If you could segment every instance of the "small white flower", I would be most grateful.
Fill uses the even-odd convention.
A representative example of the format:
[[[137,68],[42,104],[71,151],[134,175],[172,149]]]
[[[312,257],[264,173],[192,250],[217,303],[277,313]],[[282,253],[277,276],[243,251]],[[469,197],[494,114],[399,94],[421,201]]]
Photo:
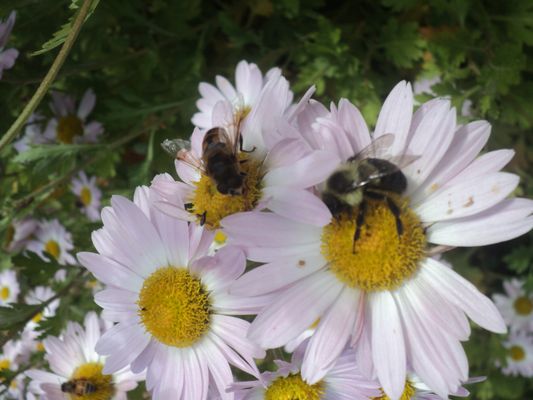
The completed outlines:
[[[78,198],[83,213],[87,216],[90,221],[96,221],[100,220],[101,191],[96,184],[96,177],[92,177],[88,178],[84,171],[80,171],[78,177],[72,179],[72,183],[71,190]]]
[[[27,244],[30,237],[34,233],[37,228],[38,224],[36,220],[29,218],[19,221],[13,221],[12,223],[8,228],[6,248],[7,252],[17,252],[23,249]]]
[[[7,20],[3,24],[0,20],[0,79],[2,78],[2,74],[4,69],[8,69],[12,68],[19,54],[18,50],[13,48],[6,49],[5,47],[7,43],[14,25],[16,17],[16,12],[12,11],[9,16]]]
[[[20,292],[20,288],[15,271],[11,270],[6,270],[0,273],[0,306],[4,306],[17,302],[17,297]]]
[[[43,136],[41,123],[44,117],[40,114],[34,113],[29,117],[27,122],[25,126],[24,134],[20,138],[20,139],[14,142],[13,146],[17,152],[22,153],[30,149],[31,146],[35,144],[41,144],[46,143],[49,141]]]
[[[509,351],[506,358],[507,363],[506,367],[502,368],[502,372],[506,375],[514,375],[512,376],[520,375],[526,377],[533,377],[533,336],[523,331],[510,333],[508,340],[503,343],[504,347]]]
[[[45,261],[50,261],[44,254],[45,250],[49,254],[53,256],[60,265],[71,264],[76,264],[76,259],[68,252],[74,249],[72,241],[71,235],[57,219],[49,221],[41,221],[35,235],[35,239],[30,241],[27,246],[27,249],[35,253]]]
[[[533,331],[533,294],[527,294],[522,287],[524,283],[517,279],[513,279],[502,284],[507,295],[495,294],[493,298],[505,321],[512,331],[523,329]]]
[[[43,286],[37,286],[28,293],[25,298],[25,302],[30,305],[35,305],[40,304],[47,301],[52,298],[55,294],[51,288]],[[54,316],[57,309],[59,305],[60,299],[55,299],[47,305],[43,310],[32,318],[27,324],[25,329],[34,330],[38,325],[41,320],[49,318]]]

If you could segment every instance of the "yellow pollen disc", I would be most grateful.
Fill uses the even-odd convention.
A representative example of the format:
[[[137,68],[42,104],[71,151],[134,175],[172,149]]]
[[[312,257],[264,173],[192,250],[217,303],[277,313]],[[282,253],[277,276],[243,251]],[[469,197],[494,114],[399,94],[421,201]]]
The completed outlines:
[[[165,267],[157,270],[145,280],[138,299],[139,313],[142,322],[148,332],[161,342],[167,345],[181,348],[190,346],[200,339],[208,329],[210,324],[210,306],[209,297],[200,280],[192,276],[186,268]]]
[[[60,247],[57,241],[53,240],[49,240],[45,245],[45,249],[44,250],[51,255],[56,259],[58,259],[60,254]]]
[[[415,393],[416,395],[416,390],[409,381],[406,381],[405,385],[404,390],[399,400],[409,400],[414,399]],[[384,393],[382,389],[381,389],[383,394],[379,397],[375,397],[371,399],[373,400],[390,400],[390,398],[385,394]]]
[[[267,389],[264,398],[266,400],[321,400],[324,390],[322,382],[319,382],[313,385],[310,385],[304,381],[299,373],[297,374],[293,374],[275,379]]]
[[[520,346],[514,345],[516,346],[512,346],[509,350],[509,354],[512,360],[516,361],[520,361],[524,360],[526,355],[524,349]]]
[[[90,189],[87,187],[83,187],[81,190],[79,197],[82,204],[87,207],[88,206],[91,204],[92,196]]]
[[[45,348],[43,343],[41,342],[37,342],[36,345],[36,350],[40,352],[46,351],[45,350]]]
[[[61,142],[67,144],[72,144],[75,136],[79,136],[83,135],[84,131],[83,124],[81,120],[77,116],[73,115],[68,115],[63,117],[58,120],[57,129],[57,139]]]
[[[68,382],[73,386],[79,390],[77,393],[69,393],[69,398],[72,400],[109,400],[115,395],[115,390],[112,378],[112,375],[104,375],[102,372],[103,368],[103,364],[96,362],[83,364],[76,369]]]
[[[216,187],[216,183],[209,176],[202,174],[200,181],[195,183],[196,188],[192,202],[193,206],[190,211],[197,216],[200,221],[202,215],[206,212],[206,226],[210,229],[216,229],[220,227],[220,220],[229,215],[239,212],[252,210],[255,206],[261,195],[261,179],[262,179],[260,163],[251,158],[247,158],[243,153],[239,153],[239,160],[248,160],[240,165],[241,171],[246,174],[243,187],[243,193],[240,195],[224,195],[219,192]]]
[[[9,369],[11,364],[10,360],[6,359],[0,359],[0,371],[1,371]]]
[[[35,323],[39,323],[43,318],[43,314],[41,313],[39,313],[35,315],[32,319],[32,321]]]
[[[0,289],[0,299],[4,301],[5,301],[9,298],[10,294],[10,290],[9,287],[5,286]]]
[[[227,235],[223,232],[219,230],[215,233],[214,240],[214,242],[219,245],[224,245],[227,239]]]
[[[533,309],[533,303],[531,299],[525,296],[521,296],[516,299],[514,303],[514,308],[518,315],[528,315],[532,313]]]
[[[382,201],[367,202],[367,208],[359,239],[354,244],[353,239],[356,226],[355,221],[356,209],[352,217],[345,215],[335,219],[323,229],[322,238],[322,253],[329,263],[329,267],[339,280],[351,287],[369,291],[392,290],[398,287],[418,270],[420,261],[425,254],[426,238],[419,219],[405,204],[401,208],[400,218],[403,225],[403,232],[400,236],[397,231],[396,220],[386,203]]]

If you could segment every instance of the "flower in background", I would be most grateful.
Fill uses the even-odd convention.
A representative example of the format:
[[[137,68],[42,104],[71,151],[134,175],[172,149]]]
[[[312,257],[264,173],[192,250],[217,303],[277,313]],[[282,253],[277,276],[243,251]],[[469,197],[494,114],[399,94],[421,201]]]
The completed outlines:
[[[0,79],[2,78],[2,74],[4,69],[8,69],[12,68],[19,54],[18,50],[13,48],[6,49],[5,48],[12,30],[15,23],[16,16],[16,12],[12,11],[8,18],[5,22],[0,22]]]
[[[144,379],[143,375],[135,375],[127,367],[113,374],[104,374],[102,370],[105,362],[105,358],[97,354],[94,349],[97,342],[101,336],[103,323],[99,319],[95,312],[89,312],[85,317],[84,326],[70,321],[60,337],[49,336],[43,341],[46,352],[45,358],[49,365],[51,372],[33,369],[26,372],[26,375],[32,379],[30,383],[30,391],[37,394],[44,394],[47,400],[62,400],[66,398],[87,399],[123,400],[127,398],[126,392],[135,389],[138,381]],[[82,381],[93,386],[96,390],[84,396],[77,396],[67,390]]]
[[[100,220],[100,206],[101,192],[96,183],[96,177],[92,177],[88,178],[84,171],[80,171],[77,177],[73,178],[71,185],[71,190],[78,198],[79,204],[82,209],[82,212],[87,216],[90,221],[96,221]]]
[[[44,137],[49,140],[67,144],[76,143],[96,143],[99,135],[103,133],[103,128],[101,123],[96,121],[88,122],[87,118],[95,106],[96,97],[92,89],[88,89],[84,94],[78,108],[76,106],[74,98],[70,95],[58,92],[51,92],[52,98],[50,106],[55,115],[48,123],[44,132]]]
[[[17,301],[18,294],[20,293],[20,287],[17,278],[16,272],[8,269],[0,273],[0,306],[6,306]]]
[[[99,253],[78,253],[79,262],[108,286],[95,295],[95,302],[104,308],[103,317],[118,323],[102,336],[96,346],[97,353],[108,356],[103,373],[112,373],[130,364],[133,372],[147,371],[146,385],[154,399],[182,398],[201,399],[207,392],[209,385],[214,385],[223,399],[233,399],[233,395],[225,392],[227,386],[233,382],[231,364],[253,375],[259,374],[253,358],[264,358],[264,351],[247,339],[248,322],[231,315],[256,313],[259,307],[253,299],[230,296],[226,289],[244,272],[246,260],[241,250],[231,246],[224,247],[213,256],[207,256],[214,235],[200,227],[166,215],[152,206],[157,194],[144,186],[135,190],[134,203],[121,196],[112,196],[111,206],[102,209],[103,228],[93,232],[93,243]]]
[[[37,144],[43,144],[49,142],[44,136],[42,132],[42,128],[41,123],[44,117],[41,114],[33,113],[28,119],[24,129],[24,133],[21,138],[13,143],[13,146],[18,153],[22,153],[28,150],[32,145]]]
[[[25,302],[30,305],[38,305],[50,300],[51,298],[55,296],[55,292],[51,288],[43,286],[38,286],[29,291],[25,298]],[[48,304],[37,314],[29,321],[24,330],[34,330],[42,320],[53,317],[59,305],[60,301],[58,298],[56,298]]]
[[[55,260],[61,265],[72,264],[70,265],[76,264],[76,259],[68,252],[74,249],[71,235],[57,219],[49,221],[43,221],[39,222],[38,228],[35,233],[35,238],[27,243],[27,250],[34,252],[41,258],[46,261],[50,261],[45,254],[45,252],[54,257]]]
[[[471,284],[433,255],[439,253],[444,246],[479,246],[512,239],[530,230],[533,225],[533,200],[506,198],[518,186],[519,176],[499,171],[513,156],[512,150],[498,150],[476,157],[489,137],[490,125],[482,120],[457,127],[456,113],[447,100],[436,99],[424,104],[413,114],[413,95],[409,84],[401,82],[394,88],[382,107],[373,137],[357,108],[344,100],[310,124],[310,129],[299,129],[313,147],[327,150],[346,160],[377,140],[381,146],[377,158],[391,157],[401,161],[405,156],[412,161],[401,170],[406,180],[404,191],[390,194],[388,199],[375,193],[356,206],[366,207],[356,242],[356,210],[345,211],[329,205],[337,214],[325,224],[297,222],[273,213],[246,212],[226,217],[222,223],[229,244],[242,245],[251,261],[267,263],[243,275],[230,289],[230,294],[246,296],[271,296],[276,299],[261,311],[251,325],[249,337],[267,349],[285,345],[321,319],[306,351],[301,374],[311,384],[318,383],[347,344],[355,345],[362,372],[375,373],[390,399],[398,399],[403,391],[408,366],[438,395],[445,397],[457,390],[468,377],[468,362],[461,342],[470,338],[470,328],[467,316],[479,325],[494,332],[505,333],[506,326],[494,304]],[[306,204],[293,203],[304,211]],[[318,163],[313,170],[322,169]]]
[[[303,379],[300,373],[304,351],[307,343],[305,342],[294,352],[290,363],[280,360],[274,361],[278,369],[274,372],[263,372],[258,381],[238,382],[231,386],[230,390],[234,390],[237,399],[242,400],[300,399],[313,400],[363,400],[379,398],[381,392],[377,382],[363,377],[356,367],[355,361],[355,354],[353,350],[345,350],[325,376],[318,383],[310,384]]]
[[[520,375],[528,378],[533,377],[533,335],[524,331],[520,331],[516,332],[511,332],[508,339],[502,344],[507,350],[507,354],[506,359],[507,365],[501,369],[505,375],[511,375],[515,376]]]
[[[498,294],[493,295],[493,298],[505,321],[512,331],[524,329],[533,332],[533,294],[527,294],[523,288],[523,282],[516,279],[512,279],[509,281],[505,281],[503,285],[506,295]]]
[[[6,236],[5,245],[7,252],[16,252],[22,250],[28,243],[31,237],[34,233],[38,226],[38,222],[31,218],[27,218],[20,221],[13,221],[11,225],[8,227]]]

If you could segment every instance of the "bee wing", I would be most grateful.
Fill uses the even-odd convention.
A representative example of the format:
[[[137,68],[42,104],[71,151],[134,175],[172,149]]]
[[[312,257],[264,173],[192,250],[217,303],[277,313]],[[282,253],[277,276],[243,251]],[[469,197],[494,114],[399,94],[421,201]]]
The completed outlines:
[[[394,141],[394,134],[384,134],[371,142],[370,144],[355,155],[346,160],[351,163],[356,163],[364,159],[369,158],[377,158],[388,159],[387,154]]]
[[[412,155],[405,154],[397,156],[386,158],[385,159],[390,162],[394,164],[399,168],[397,169],[402,169],[406,167],[412,163],[420,158],[420,156],[418,155]]]
[[[202,169],[202,161],[195,156],[194,155],[191,150],[191,145],[190,141],[178,138],[176,139],[166,139],[161,143],[161,147],[168,153],[177,159],[184,162],[188,164],[192,167],[196,169]]]

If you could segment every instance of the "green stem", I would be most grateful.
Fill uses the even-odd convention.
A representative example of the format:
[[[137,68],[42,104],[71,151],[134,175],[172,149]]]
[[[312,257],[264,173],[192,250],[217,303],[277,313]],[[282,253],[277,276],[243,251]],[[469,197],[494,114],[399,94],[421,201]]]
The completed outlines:
[[[13,140],[20,131],[29,117],[35,110],[42,100],[48,89],[55,79],[66,58],[70,51],[89,12],[92,0],[84,0],[84,1],[74,22],[72,28],[51,67],[34,94],[18,117],[0,141],[0,151]]]

